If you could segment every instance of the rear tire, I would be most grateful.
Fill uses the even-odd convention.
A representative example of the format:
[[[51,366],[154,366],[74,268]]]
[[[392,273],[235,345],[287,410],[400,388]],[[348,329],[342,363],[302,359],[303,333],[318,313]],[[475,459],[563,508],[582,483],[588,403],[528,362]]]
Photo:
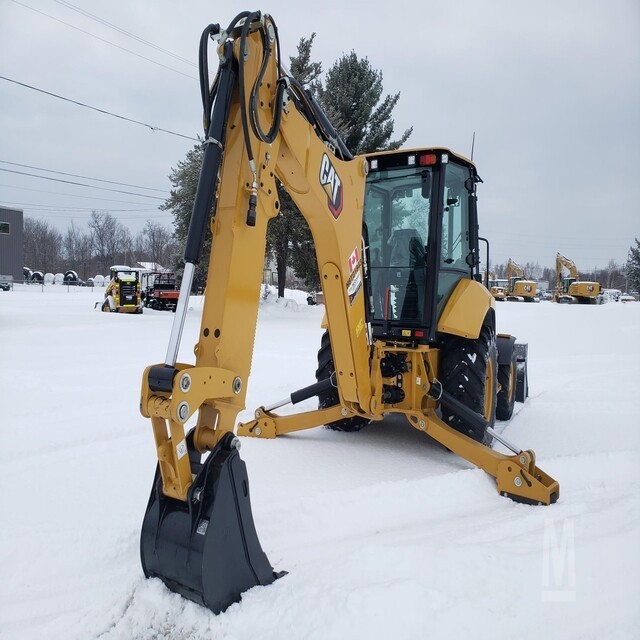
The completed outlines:
[[[496,419],[505,421],[512,418],[516,396],[516,374],[517,366],[515,349],[513,349],[511,355],[511,359],[509,364],[499,365],[498,370],[498,384],[502,387],[497,395],[496,414]]]
[[[497,365],[497,351],[495,334],[490,327],[484,326],[477,340],[453,337],[441,352],[440,380],[444,390],[468,407],[485,418],[488,427],[494,427],[496,415]],[[475,430],[453,413],[442,408],[442,417],[445,422],[455,429],[477,441],[490,446],[493,439],[485,430],[479,431]]]
[[[331,347],[330,337],[328,331],[325,331],[321,340],[321,346],[318,352],[318,367],[316,371],[316,379],[318,382],[329,378],[335,373],[335,369]],[[351,418],[347,418],[330,423],[326,425],[329,429],[346,432],[357,432],[370,423],[370,420],[357,416]],[[339,396],[336,388],[334,386],[328,391],[318,394],[319,405],[319,409],[328,408],[339,404]]]

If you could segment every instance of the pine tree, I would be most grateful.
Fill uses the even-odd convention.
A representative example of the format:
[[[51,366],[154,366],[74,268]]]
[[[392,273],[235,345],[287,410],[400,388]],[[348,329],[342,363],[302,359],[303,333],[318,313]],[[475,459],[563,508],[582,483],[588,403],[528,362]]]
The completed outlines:
[[[199,143],[187,152],[184,160],[178,162],[177,166],[173,168],[169,176],[173,186],[169,197],[159,208],[163,210],[172,212],[174,220],[174,236],[180,245],[183,246],[187,237],[199,176],[204,154],[203,146]],[[207,227],[199,264],[196,266],[193,284],[194,289],[205,288],[212,238],[210,229]],[[172,266],[179,275],[185,266],[181,255],[178,251],[176,263]]]
[[[382,73],[373,69],[367,59],[359,59],[354,51],[339,59],[328,71],[324,87],[319,80],[321,64],[311,62],[311,49],[315,33],[308,40],[300,39],[297,59],[291,58],[291,72],[299,81],[307,84],[352,154],[399,148],[411,135],[413,128],[408,128],[398,140],[391,141],[395,122],[391,116],[400,96],[400,92],[383,98]],[[298,235],[291,238],[286,250],[291,253],[290,262],[296,275],[304,280],[306,285],[313,290],[318,289],[320,281],[312,236],[305,222],[298,224],[297,220],[302,218],[299,213],[293,213],[292,228]],[[279,289],[279,295],[284,295],[284,284]]]
[[[308,38],[301,38],[297,47],[297,55],[290,57],[290,73],[315,96],[340,133],[350,151],[355,154],[379,150],[397,148],[404,143],[412,132],[412,128],[407,129],[399,140],[391,141],[394,123],[391,114],[399,99],[399,93],[382,98],[382,73],[373,69],[367,59],[358,59],[354,52],[338,60],[329,71],[324,88],[321,83],[322,65],[310,59],[315,33]],[[278,296],[283,297],[287,267],[292,265],[297,276],[303,278],[310,290],[319,288],[319,278],[312,236],[304,219],[282,185],[278,184],[280,211],[277,217],[270,221],[267,230],[267,251],[276,261],[278,273]],[[181,245],[186,239],[203,156],[203,148],[197,143],[170,173],[170,179],[173,185],[170,196],[160,208],[172,212],[174,217],[174,236]],[[195,271],[194,287],[205,287],[211,244],[211,233],[207,229],[200,262]],[[173,267],[179,273],[182,265],[181,261]]]
[[[633,291],[635,292],[640,291],[640,242],[636,237],[635,242],[636,246],[631,246],[629,250],[627,263],[626,264],[626,274],[628,285],[628,291]]]
[[[319,100],[327,115],[339,132],[348,149],[354,154],[360,154],[380,150],[399,148],[411,135],[413,126],[406,130],[398,140],[391,141],[395,122],[391,116],[400,96],[399,92],[393,95],[388,95],[383,98],[382,72],[372,68],[367,58],[361,59],[353,52],[342,56],[328,71],[324,87],[319,86]]]
[[[277,183],[280,205],[279,214],[269,222],[267,230],[267,253],[275,259],[278,276],[278,297],[284,297],[287,267],[292,266],[297,276],[303,279],[310,289],[319,289],[319,279],[314,249],[309,257],[303,248],[308,246],[311,235],[305,220],[282,184]],[[307,38],[301,38],[297,47],[297,56],[290,56],[290,74],[312,92],[316,94],[319,84],[319,77],[322,72],[321,63],[311,61],[311,50],[316,33]],[[311,270],[311,276],[307,277],[308,270]]]

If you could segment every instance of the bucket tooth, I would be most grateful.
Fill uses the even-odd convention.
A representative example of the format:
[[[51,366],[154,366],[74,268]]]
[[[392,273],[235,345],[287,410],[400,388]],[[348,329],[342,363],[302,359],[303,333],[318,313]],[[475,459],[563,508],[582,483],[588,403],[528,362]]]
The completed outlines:
[[[162,490],[162,480],[158,468],[143,523],[141,537],[141,559],[145,577],[159,577],[169,589],[218,613],[240,599],[242,593],[257,585],[268,585],[281,575],[274,572],[258,540],[252,515],[246,466],[239,455],[235,437],[230,433],[223,437],[204,462],[200,461],[201,456],[193,447],[193,431],[186,437],[194,478],[185,502],[166,496]]]

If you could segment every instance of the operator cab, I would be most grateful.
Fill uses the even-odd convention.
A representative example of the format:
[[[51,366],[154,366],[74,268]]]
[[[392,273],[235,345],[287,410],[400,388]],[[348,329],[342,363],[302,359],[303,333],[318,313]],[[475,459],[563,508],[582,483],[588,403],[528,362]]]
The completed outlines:
[[[368,157],[369,171],[366,182],[364,216],[370,278],[370,318],[375,336],[428,341],[435,337],[438,315],[458,282],[464,278],[472,278],[478,273],[477,256],[477,220],[475,204],[475,187],[478,180],[474,165],[444,148],[397,153],[391,152]]]

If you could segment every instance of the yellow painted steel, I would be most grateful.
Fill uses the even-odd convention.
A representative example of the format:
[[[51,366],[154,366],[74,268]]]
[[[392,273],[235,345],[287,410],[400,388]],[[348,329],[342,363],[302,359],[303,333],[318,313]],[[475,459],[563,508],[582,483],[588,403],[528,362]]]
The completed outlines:
[[[557,252],[556,261],[556,283],[553,300],[556,302],[562,299],[568,299],[568,301],[582,303],[593,303],[601,292],[601,286],[598,282],[590,281],[583,281],[579,280],[579,272],[574,262],[561,254]],[[568,270],[568,276],[564,277],[564,269]]]
[[[409,416],[410,423],[415,427],[425,431],[453,452],[477,466],[496,478],[498,491],[502,494],[514,496],[535,503],[550,505],[559,498],[559,484],[536,466],[534,451],[523,451],[516,455],[507,456],[485,446],[450,427],[440,419],[434,411],[430,411],[426,420],[420,416]]]
[[[108,304],[108,297],[111,296],[114,302],[115,310],[120,313],[140,313],[142,309],[140,298],[140,289],[139,284],[136,279],[136,304],[121,304],[120,297],[120,289],[118,279],[114,276],[109,282],[105,290],[105,301],[102,307],[104,311],[110,310]]]
[[[237,435],[251,437],[274,438],[279,435],[316,427],[355,415],[354,413],[339,405],[335,405],[330,408],[282,416],[268,411],[261,407],[255,411],[255,419],[250,422],[238,424]]]
[[[507,289],[506,296],[508,300],[523,298],[526,302],[533,300],[537,293],[537,283],[533,281],[525,279],[524,270],[509,257],[507,268],[507,280],[508,284]]]
[[[474,339],[478,339],[485,318],[490,309],[495,309],[495,302],[489,291],[482,285],[474,280],[462,279],[458,283],[446,304],[438,322],[438,332]]]
[[[485,285],[489,290],[491,294],[495,300],[500,301],[504,300],[506,296],[506,292],[504,287],[498,286],[496,282],[496,278],[494,272],[489,272],[485,274],[486,276],[486,281]]]

